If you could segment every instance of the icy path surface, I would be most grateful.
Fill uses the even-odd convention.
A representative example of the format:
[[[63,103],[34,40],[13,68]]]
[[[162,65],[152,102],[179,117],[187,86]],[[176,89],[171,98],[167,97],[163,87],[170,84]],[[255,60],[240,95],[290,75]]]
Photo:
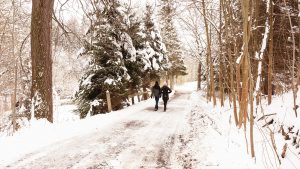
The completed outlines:
[[[117,120],[110,124],[101,126],[91,133],[76,136],[56,142],[55,144],[49,145],[22,156],[17,160],[4,166],[0,164],[0,168],[26,168],[30,169],[41,168],[69,168],[80,169],[88,168],[92,169],[96,168],[103,169],[178,169],[219,168],[219,162],[211,151],[212,147],[202,144],[201,141],[210,142],[204,138],[208,134],[219,135],[218,130],[214,124],[213,120],[203,112],[198,112],[202,108],[193,109],[195,100],[191,91],[177,91],[169,102],[167,111],[165,113],[161,102],[158,111],[153,111],[153,106],[148,104],[143,110],[135,109],[127,116],[122,116]]]

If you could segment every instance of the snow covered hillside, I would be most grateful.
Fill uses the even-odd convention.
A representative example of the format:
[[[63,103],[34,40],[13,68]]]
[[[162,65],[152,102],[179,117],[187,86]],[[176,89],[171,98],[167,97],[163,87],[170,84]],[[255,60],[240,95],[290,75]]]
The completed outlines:
[[[263,138],[264,130],[257,125],[255,133],[255,139],[257,155],[256,159],[251,159],[247,152],[243,129],[237,129],[234,124],[229,105],[222,108],[213,108],[212,103],[207,103],[204,93],[195,91],[196,83],[189,83],[183,86],[178,86],[169,102],[167,112],[163,111],[162,103],[160,103],[158,111],[154,111],[154,99],[141,102],[125,109],[107,114],[96,115],[83,120],[75,120],[63,121],[66,116],[60,116],[62,121],[50,125],[44,120],[32,121],[30,126],[19,131],[13,136],[0,137],[0,168],[64,168],[135,169],[139,168],[152,169],[157,168],[184,169],[231,169],[296,168],[300,166],[299,159],[292,159],[292,155],[288,152],[288,160],[284,160],[282,166],[276,165],[275,159],[270,148],[268,140]]]

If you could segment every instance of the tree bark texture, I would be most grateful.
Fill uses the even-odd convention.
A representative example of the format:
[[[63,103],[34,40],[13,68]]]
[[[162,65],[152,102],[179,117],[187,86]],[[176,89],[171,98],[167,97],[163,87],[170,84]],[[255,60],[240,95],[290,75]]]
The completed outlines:
[[[198,90],[201,90],[201,61],[199,61],[198,70],[198,74],[197,87]]]
[[[15,55],[15,35],[14,37],[15,31],[15,2],[16,1],[12,0],[13,12],[13,21],[12,38],[12,49],[13,57],[15,61],[14,80],[14,93],[12,97],[13,97],[12,102],[12,116],[13,132],[15,132],[17,128],[16,119],[16,109],[17,95],[17,91],[18,73],[18,59]]]
[[[297,85],[299,85],[300,83],[300,36],[298,35],[299,36],[298,39],[298,50],[299,48],[298,53],[298,71],[297,74],[298,72],[298,76]],[[298,27],[300,30],[300,1],[298,1],[298,9],[299,13],[298,18]]]
[[[237,107],[236,100],[237,102],[236,92],[234,84],[234,70],[235,64],[234,59],[232,53],[231,45],[229,43],[227,46],[227,53],[229,60],[229,70],[230,88],[230,95],[232,99],[231,100],[233,103],[233,108],[234,118],[236,126],[238,125],[238,120]],[[224,8],[223,9],[225,20],[225,26],[226,34],[225,32],[226,40],[230,42],[230,38],[229,38],[231,34],[229,33],[232,31],[231,24],[231,19],[232,14],[231,12],[231,8],[229,8],[230,3],[223,0],[221,1]],[[225,13],[225,5],[226,7],[227,5],[227,9],[228,13]],[[229,4],[224,5],[226,4],[224,3],[228,3]]]
[[[223,108],[224,105],[224,85],[225,81],[222,79],[224,78],[223,75],[223,51],[222,44],[223,46],[222,41],[222,12],[223,6],[222,8],[222,3],[220,3],[220,8],[219,6],[220,10],[219,15],[220,24],[219,29],[220,29],[219,36],[219,82],[220,98],[220,103]]]
[[[249,57],[248,44],[250,35],[249,32],[250,26],[249,28],[249,23],[250,23],[248,19],[249,15],[249,0],[241,0],[243,17],[243,54],[241,62],[242,78],[242,88],[241,95],[240,108],[239,125],[240,128],[243,123],[246,124],[247,116],[248,101],[249,93]]]
[[[49,122],[53,122],[53,110],[52,87],[52,70],[51,35],[52,19],[52,15],[54,0],[33,0],[32,3],[31,40],[31,48],[32,70],[32,85],[31,96],[33,104],[34,117],[37,119],[46,118]]]
[[[269,21],[270,26],[269,39],[269,52],[268,57],[269,61],[268,68],[268,104],[270,105],[272,101],[273,87],[272,83],[272,79],[273,73],[272,74],[273,64],[273,4],[272,0],[270,0],[270,4]]]
[[[292,85],[293,97],[294,109],[293,107],[296,118],[297,116],[297,108],[296,104],[297,92],[298,89],[297,88],[295,77],[295,66],[296,58],[295,57],[296,53],[295,55],[296,50],[295,37],[293,30],[293,26],[291,18],[291,15],[289,11],[287,11],[287,13],[289,21],[291,32],[292,39],[293,45],[293,53],[292,57],[293,56],[291,69],[292,71]],[[285,5],[287,6],[286,0],[284,0]]]

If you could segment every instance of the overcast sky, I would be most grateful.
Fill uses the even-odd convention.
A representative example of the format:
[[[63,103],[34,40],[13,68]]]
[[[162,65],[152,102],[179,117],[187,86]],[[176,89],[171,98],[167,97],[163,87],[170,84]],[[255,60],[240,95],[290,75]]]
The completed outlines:
[[[80,2],[85,5],[88,1],[76,0],[57,0],[55,1],[54,10],[56,11],[56,15],[58,15],[58,17],[63,18],[65,22],[66,21],[72,18],[75,18],[82,19],[84,13],[81,6]],[[141,8],[136,10],[138,14],[144,10],[147,3],[153,5],[153,6],[157,5],[158,1],[159,0],[120,0],[128,4],[133,7],[131,8]]]

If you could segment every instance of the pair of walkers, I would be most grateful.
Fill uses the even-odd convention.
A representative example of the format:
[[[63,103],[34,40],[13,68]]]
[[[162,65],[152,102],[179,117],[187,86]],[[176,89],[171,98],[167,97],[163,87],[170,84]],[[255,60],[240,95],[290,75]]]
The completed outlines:
[[[159,85],[158,81],[156,81],[154,86],[152,88],[151,98],[154,97],[155,99],[155,111],[159,110],[158,109],[158,106],[159,98],[162,97],[164,104],[164,111],[166,111],[167,101],[168,103],[169,97],[169,93],[173,92],[172,91],[167,85],[167,83],[163,83],[165,84],[161,87]]]

